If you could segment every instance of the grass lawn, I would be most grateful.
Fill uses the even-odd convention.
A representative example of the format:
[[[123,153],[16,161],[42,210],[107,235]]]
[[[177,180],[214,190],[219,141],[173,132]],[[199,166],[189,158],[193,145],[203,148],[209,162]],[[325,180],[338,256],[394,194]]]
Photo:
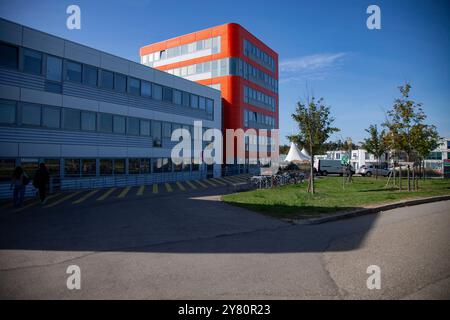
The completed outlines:
[[[366,207],[377,204],[383,204],[395,202],[400,200],[442,195],[450,195],[450,179],[430,179],[419,182],[420,191],[413,191],[409,192],[391,188],[385,188],[386,178],[354,177],[353,183],[346,185],[344,191],[342,185],[342,177],[321,177],[315,179],[316,193],[313,197],[307,193],[307,181],[300,185],[291,185],[269,189],[255,190],[227,195],[223,195],[223,201],[227,203],[279,218],[305,218]],[[407,181],[403,180],[403,188],[407,187]]]

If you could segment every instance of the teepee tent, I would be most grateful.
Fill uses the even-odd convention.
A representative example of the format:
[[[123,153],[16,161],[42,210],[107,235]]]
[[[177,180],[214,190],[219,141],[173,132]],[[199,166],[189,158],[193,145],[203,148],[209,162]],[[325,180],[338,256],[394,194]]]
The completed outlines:
[[[301,154],[304,158],[304,160],[305,158],[308,162],[311,158],[309,154],[304,147],[301,151]]]
[[[299,151],[299,150],[295,144],[296,143],[291,142],[290,150],[289,151],[287,156],[286,157],[285,161],[291,162],[296,161],[309,161],[310,159],[311,158],[307,155],[306,155]]]

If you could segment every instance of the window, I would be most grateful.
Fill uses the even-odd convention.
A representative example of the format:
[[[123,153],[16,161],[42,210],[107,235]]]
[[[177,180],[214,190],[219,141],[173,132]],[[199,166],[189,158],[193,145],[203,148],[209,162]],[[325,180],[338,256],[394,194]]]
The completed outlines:
[[[96,113],[93,112],[83,111],[81,113],[81,130],[88,131],[95,131],[96,129]]]
[[[162,100],[162,87],[160,85],[152,84],[152,90],[153,88],[152,94],[153,98],[157,100]]]
[[[115,159],[114,162],[114,174],[125,174],[125,159]]]
[[[141,84],[141,95],[145,97],[151,97],[152,95],[152,89],[151,84],[150,82],[142,81]]]
[[[17,69],[18,67],[18,48],[14,46],[8,45],[4,43],[0,43],[0,65],[4,67]]]
[[[162,125],[162,136],[165,138],[171,138],[171,123],[167,122],[163,122]]]
[[[150,121],[148,120],[140,120],[140,135],[143,136],[150,136]]]
[[[80,110],[67,109],[63,109],[63,127],[64,129],[75,130],[79,130],[81,126],[81,123]]]
[[[15,165],[15,159],[0,159],[0,181],[9,181],[11,178],[12,172],[14,171]]]
[[[135,78],[130,77],[128,78],[129,84],[129,93],[136,95],[140,95],[141,89],[140,90],[141,82],[140,80]]]
[[[183,106],[185,106],[189,107],[190,105],[190,94],[186,92],[183,92]]]
[[[111,175],[113,172],[113,160],[107,159],[101,159],[100,162],[100,175]]]
[[[100,132],[111,133],[113,130],[113,116],[110,114],[100,113],[99,116],[99,130]]]
[[[139,125],[139,119],[135,118],[127,118],[127,134],[132,135],[139,135],[140,130]]]
[[[165,172],[172,172],[172,163],[171,158],[163,158],[162,161],[162,171]]]
[[[152,128],[153,146],[156,147],[161,147],[162,130],[162,126],[161,122],[157,121],[153,121],[152,124]]]
[[[164,87],[163,90],[163,100],[167,102],[172,102],[173,97],[171,96],[173,96],[173,92],[172,88],[166,87]]]
[[[62,59],[52,56],[48,55],[47,58],[46,78],[49,80],[54,81],[60,82],[62,78]]]
[[[82,159],[82,167],[81,174],[83,177],[96,176],[96,159]]]
[[[140,159],[138,158],[130,158],[128,162],[128,173],[131,174],[139,174],[141,170],[140,169]]]
[[[80,159],[64,159],[64,175],[67,176],[80,176]]]
[[[81,83],[82,77],[82,65],[78,63],[70,61],[66,61],[66,80],[76,82]]]
[[[214,116],[214,101],[211,99],[206,99],[206,110],[208,117],[208,119],[213,120]]]
[[[150,173],[150,159],[141,159],[140,168],[140,172],[143,173]]]
[[[40,75],[42,74],[42,53],[33,50],[27,49],[23,49],[23,66],[24,72]]]
[[[125,117],[121,116],[114,115],[113,118],[113,131],[114,133],[125,134],[126,130],[125,125],[126,127],[125,121]]]
[[[42,107],[42,124],[44,127],[53,128],[60,128],[60,108],[47,106]]]
[[[155,158],[157,159],[153,159],[153,171],[154,173],[158,173],[162,172],[162,160],[164,159],[160,158]]]
[[[112,72],[104,70],[101,70],[101,87],[104,88],[109,89],[113,89],[114,83],[114,75]]]
[[[191,103],[191,107],[194,108],[198,108],[198,103],[199,97],[196,95],[191,94],[190,97]]]
[[[206,98],[204,97],[199,97],[199,109],[205,110],[206,108]]]
[[[8,124],[12,124],[16,123],[16,102],[7,100],[0,99],[0,123]]]
[[[94,86],[97,86],[98,78],[98,69],[95,67],[89,66],[87,65],[83,65],[83,84]]]
[[[117,74],[114,74],[114,90],[118,91],[119,92],[126,92],[126,76],[119,74],[115,73]]]
[[[37,104],[26,103],[22,103],[22,124],[40,126],[41,124],[41,106]]]
[[[178,104],[176,105],[181,105],[182,103],[182,92],[178,90],[173,90],[173,103]]]

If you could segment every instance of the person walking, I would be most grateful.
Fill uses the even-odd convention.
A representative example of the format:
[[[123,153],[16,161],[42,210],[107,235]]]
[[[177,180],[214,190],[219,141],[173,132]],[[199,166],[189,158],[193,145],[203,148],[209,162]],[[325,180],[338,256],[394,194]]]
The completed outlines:
[[[14,171],[12,177],[11,185],[10,189],[14,188],[13,191],[13,198],[14,206],[18,207],[19,206],[23,203],[23,201],[26,189],[26,186],[29,182],[29,178],[22,168],[21,166],[17,166]]]
[[[49,183],[50,179],[50,176],[47,168],[44,163],[40,163],[39,167],[36,171],[33,181],[33,186],[38,189],[39,196],[42,204],[45,204],[47,200],[46,195],[47,187]]]

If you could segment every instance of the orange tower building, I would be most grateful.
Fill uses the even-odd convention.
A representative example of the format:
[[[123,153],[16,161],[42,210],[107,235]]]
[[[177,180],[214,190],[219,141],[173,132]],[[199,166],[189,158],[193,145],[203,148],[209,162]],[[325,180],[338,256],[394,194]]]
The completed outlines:
[[[279,115],[278,102],[278,54],[237,23],[230,23],[214,27],[145,46],[140,49],[141,63],[167,72],[220,90],[222,95],[222,129],[224,133],[226,129],[273,129],[278,128]],[[197,107],[204,108],[203,102],[191,101]]]

